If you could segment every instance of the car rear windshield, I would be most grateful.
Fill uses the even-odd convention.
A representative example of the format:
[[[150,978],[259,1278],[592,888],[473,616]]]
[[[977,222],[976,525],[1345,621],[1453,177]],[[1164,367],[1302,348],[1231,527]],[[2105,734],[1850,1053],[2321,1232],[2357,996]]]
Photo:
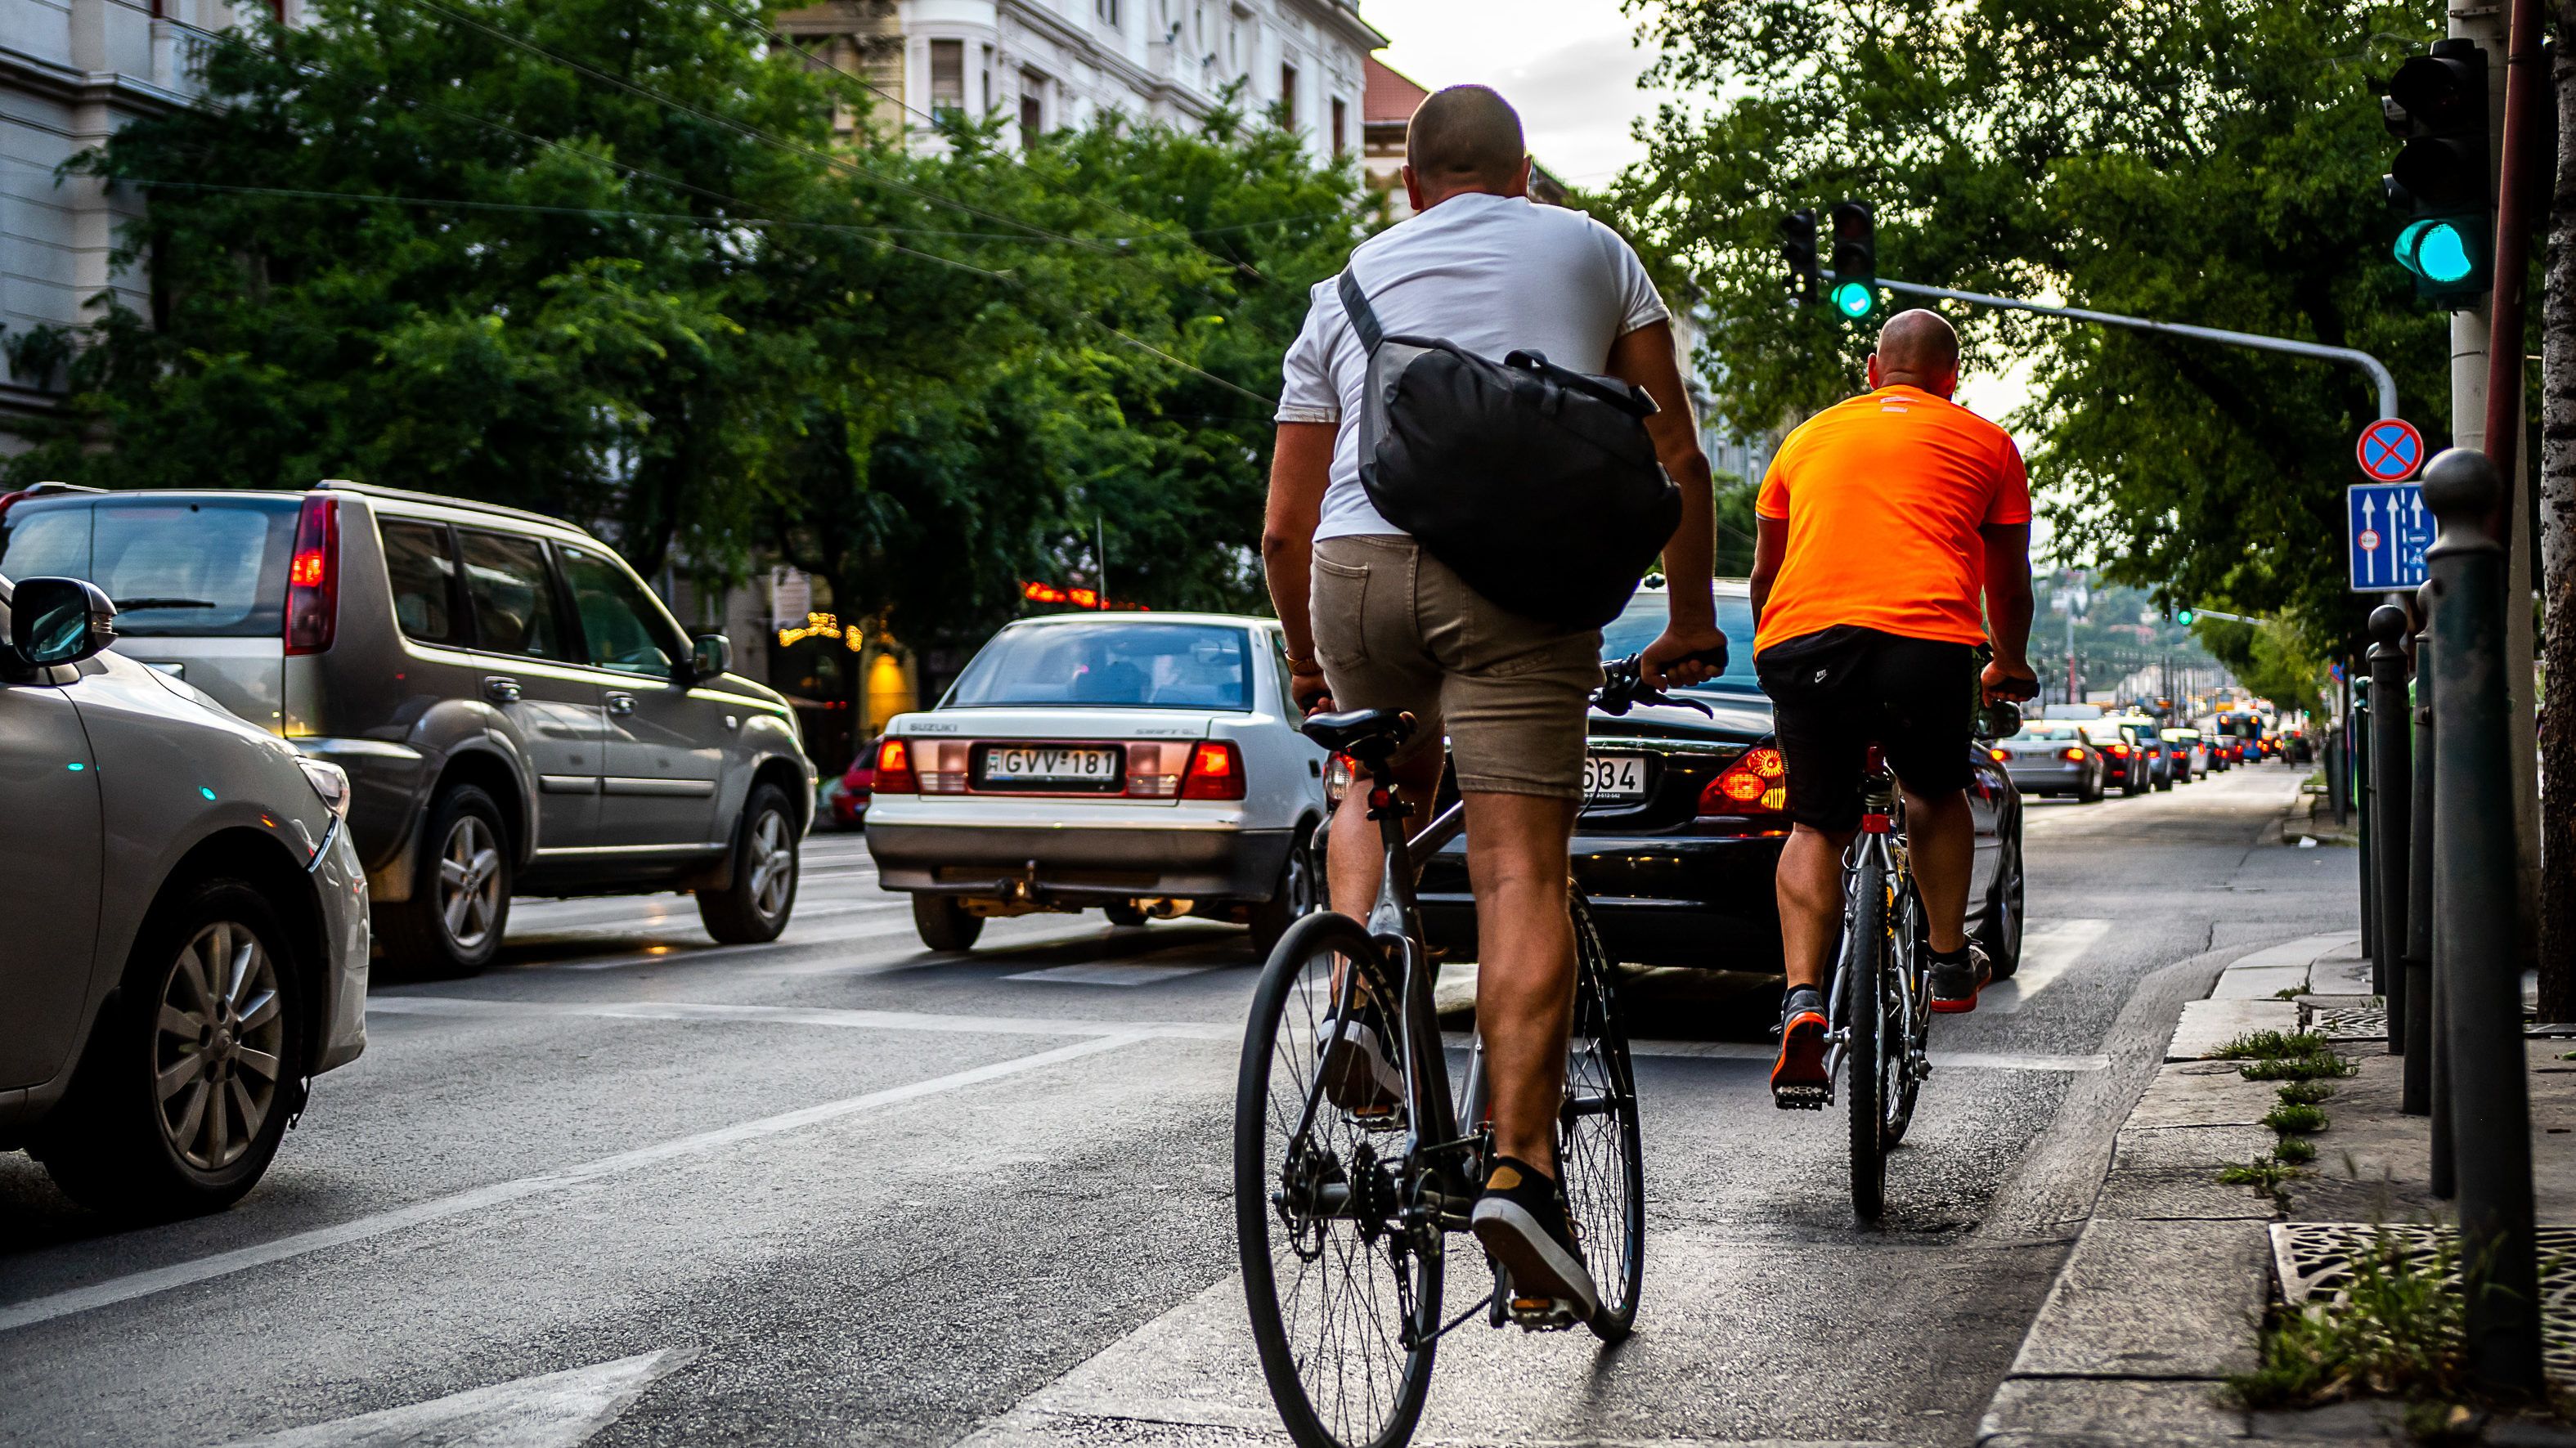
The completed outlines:
[[[1050,703],[1082,709],[1252,709],[1252,640],[1244,631],[1215,624],[1111,624],[1053,624],[1001,631],[976,655],[944,702],[956,709],[985,709],[1005,703]]]
[[[952,707],[1035,706],[1182,708],[1245,711],[1250,708],[1249,669],[1255,656],[1245,629],[1204,624],[1101,621],[1011,628],[987,643],[959,678],[945,703]]]
[[[1721,592],[1716,599],[1717,624],[1730,643],[1727,670],[1693,689],[1676,692],[1759,692],[1760,686],[1753,662],[1755,623],[1748,598]],[[1669,612],[1665,593],[1659,589],[1641,589],[1618,617],[1603,629],[1602,657],[1607,663],[1642,651],[1664,631]]]
[[[2017,737],[2024,740],[2043,741],[2055,741],[2072,740],[2082,737],[2077,725],[2065,723],[2027,724]]]
[[[298,502],[292,498],[175,499],[113,498],[22,502],[0,518],[0,573],[15,578],[65,576],[85,579],[103,589],[118,606],[117,632],[131,636],[206,637],[272,637],[280,635]]]

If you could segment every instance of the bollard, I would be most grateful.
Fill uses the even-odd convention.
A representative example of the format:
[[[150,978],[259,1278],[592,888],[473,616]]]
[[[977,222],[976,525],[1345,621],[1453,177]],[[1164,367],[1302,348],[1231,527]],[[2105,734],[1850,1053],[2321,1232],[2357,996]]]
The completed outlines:
[[[2408,909],[2405,954],[2407,1038],[2416,1045],[2404,1064],[2401,1111],[2416,1116],[2433,1112],[2435,1070],[2444,1044],[2434,1021],[2435,990],[2431,971],[2434,785],[2431,697],[2430,585],[2418,590],[2416,617],[2423,621],[2415,638],[2415,669],[2413,798],[2410,822]],[[2449,1176],[2447,1117],[2435,1126],[2433,1180],[2436,1195],[2448,1199],[2454,1188]]]
[[[2384,604],[2372,612],[2369,625],[2375,642],[2368,654],[2372,710],[2371,753],[2373,816],[2371,825],[2378,925],[2373,978],[2387,1008],[2389,1053],[2404,1054],[2408,1044],[2404,1030],[2406,986],[2403,952],[2408,937],[2406,909],[2410,878],[2408,853],[2412,799],[2407,661],[2402,643],[2409,624],[2403,608]]]
[[[2378,851],[2374,812],[2372,762],[2373,711],[2364,675],[2364,687],[2357,689],[2351,711],[2347,773],[2355,808],[2354,819],[2360,863],[2358,875],[2362,952],[2372,963],[2372,993],[2384,995],[2387,988],[2379,969]]]
[[[2526,1392],[2542,1387],[2526,1049],[2521,1014],[2506,662],[2504,551],[2487,524],[2503,488],[2485,455],[2454,447],[2435,458],[2424,472],[2423,496],[2440,521],[2437,540],[2427,555],[2436,604],[2433,619],[2438,791],[2435,830],[2435,966],[2447,1038],[2443,1072],[2448,1082],[2471,1373],[2495,1391]]]

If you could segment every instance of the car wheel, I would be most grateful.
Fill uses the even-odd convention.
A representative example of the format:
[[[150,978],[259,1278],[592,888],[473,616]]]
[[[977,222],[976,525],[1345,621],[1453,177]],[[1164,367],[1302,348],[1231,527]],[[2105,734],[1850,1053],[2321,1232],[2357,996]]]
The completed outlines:
[[[959,899],[951,896],[917,893],[912,896],[912,911],[917,933],[925,945],[934,950],[964,952],[974,947],[986,923],[985,917],[969,913]]]
[[[2011,838],[1977,930],[1977,941],[1985,948],[1993,980],[2009,979],[2017,972],[2023,949],[2025,888],[2023,846],[2020,832],[2017,827]]]
[[[1132,901],[1114,901],[1104,907],[1104,912],[1110,924],[1114,926],[1131,928],[1144,926],[1147,922],[1147,915]]]
[[[407,970],[432,977],[472,976],[488,966],[503,939],[512,891],[511,843],[497,804],[485,790],[475,785],[456,785],[442,792],[431,805],[422,836],[424,846],[410,899],[380,908],[376,922],[390,959]]]
[[[245,881],[220,880],[200,884],[144,923],[118,993],[101,1016],[69,1098],[42,1131],[36,1150],[55,1181],[71,1197],[94,1210],[132,1220],[163,1220],[220,1210],[246,1194],[265,1172],[303,1098],[309,1025],[302,981],[287,933],[261,893]]]
[[[2088,773],[2075,793],[2078,803],[2092,803],[2100,801],[2104,794],[2101,777]]]
[[[1251,906],[1250,922],[1255,950],[1266,958],[1295,921],[1318,908],[1321,876],[1310,829],[1300,828],[1283,864],[1271,899]]]
[[[696,892],[697,906],[704,927],[714,939],[725,944],[762,943],[777,939],[787,923],[795,903],[799,872],[799,844],[796,818],[788,797],[773,784],[759,784],[751,792],[736,830],[731,879],[721,890]]]

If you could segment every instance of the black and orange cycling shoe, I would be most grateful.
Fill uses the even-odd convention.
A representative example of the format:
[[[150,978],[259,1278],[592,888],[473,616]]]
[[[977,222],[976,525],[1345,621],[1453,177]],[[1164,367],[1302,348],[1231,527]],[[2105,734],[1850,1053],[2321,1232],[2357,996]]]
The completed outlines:
[[[1931,954],[1927,970],[1932,996],[1929,1010],[1938,1014],[1968,1013],[1976,1010],[1983,987],[1990,982],[1991,966],[1982,948],[1971,942],[1953,955]]]
[[[1828,1020],[1820,994],[1813,986],[1791,987],[1784,1002],[1780,1052],[1770,1079],[1776,1107],[1786,1110],[1820,1110],[1830,1103],[1830,1078],[1826,1068]]]

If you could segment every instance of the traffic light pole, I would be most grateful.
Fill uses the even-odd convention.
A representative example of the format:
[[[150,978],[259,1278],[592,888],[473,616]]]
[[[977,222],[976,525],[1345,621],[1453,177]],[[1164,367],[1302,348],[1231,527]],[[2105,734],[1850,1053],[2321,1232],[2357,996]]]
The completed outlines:
[[[2294,339],[2168,322],[2089,309],[2052,306],[2021,300],[1901,281],[1879,276],[1874,284],[1891,291],[2007,310],[2014,310],[2213,343],[2277,352],[2357,367],[2367,375],[2375,389],[2380,418],[2399,417],[2396,383],[2388,367],[2369,352]]]

